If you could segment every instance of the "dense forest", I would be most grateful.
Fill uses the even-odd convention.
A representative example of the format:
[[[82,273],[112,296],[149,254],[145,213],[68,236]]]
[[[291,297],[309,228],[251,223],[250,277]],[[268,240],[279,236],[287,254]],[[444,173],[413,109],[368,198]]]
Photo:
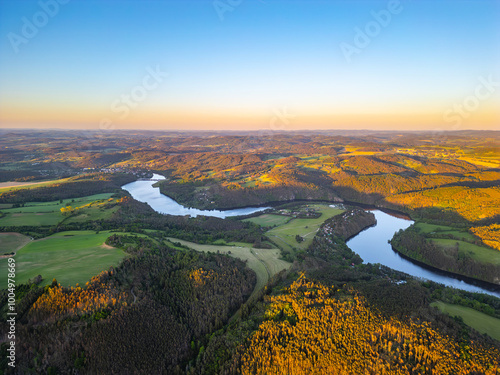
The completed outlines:
[[[246,268],[242,262],[229,257],[215,254],[202,254],[192,251],[178,251],[154,244],[151,240],[114,236],[108,241],[114,245],[128,244],[127,249],[135,255],[126,259],[119,267],[106,271],[95,277],[84,287],[63,287],[55,281],[49,286],[42,288],[32,283],[18,305],[19,322],[18,333],[22,340],[19,344],[17,354],[18,365],[17,372],[54,373],[71,373],[75,369],[82,373],[121,373],[125,370],[131,373],[160,373],[171,374],[182,373],[186,365],[202,348],[202,339],[205,334],[221,328],[251,293],[255,284],[255,274]],[[6,374],[13,373],[6,367],[2,367]]]

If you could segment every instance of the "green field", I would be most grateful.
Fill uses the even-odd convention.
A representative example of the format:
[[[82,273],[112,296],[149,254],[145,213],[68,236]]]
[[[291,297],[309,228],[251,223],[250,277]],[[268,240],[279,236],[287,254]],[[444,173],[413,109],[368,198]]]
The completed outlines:
[[[104,241],[110,236],[110,232],[102,232],[98,234],[92,231],[74,231],[72,232],[61,232],[40,240],[32,241],[16,252],[15,258],[16,262],[16,284],[24,283],[40,274],[44,279],[43,284],[51,283],[53,278],[63,285],[68,286],[78,283],[83,284],[102,271],[119,264],[126,254],[121,250],[104,245]],[[5,288],[7,283],[7,259],[0,259],[0,288]]]
[[[51,225],[55,225],[64,219],[64,218],[60,212],[47,212],[45,213],[7,213],[4,217],[0,218],[0,226],[36,226]]]
[[[477,240],[475,236],[468,232],[460,231],[459,229],[448,226],[438,225],[423,223],[418,223],[414,226],[421,231],[421,233],[427,234],[446,235],[451,235],[455,238],[465,240],[472,241]]]
[[[252,296],[263,287],[266,285],[270,277],[285,269],[288,269],[291,265],[290,263],[280,259],[280,249],[264,249],[252,248],[252,244],[243,244],[246,246],[223,246],[198,244],[173,238],[169,238],[169,242],[178,243],[198,251],[216,253],[218,252],[229,255],[247,262],[247,266],[253,270],[257,276],[257,283]]]
[[[4,209],[1,211],[6,215],[0,219],[0,226],[31,226],[56,225],[67,217],[62,215],[60,209],[68,204],[73,207],[81,207],[96,202],[105,202],[114,194],[110,193],[105,193],[72,199],[66,199],[61,203],[60,201],[44,202],[27,202],[23,207]],[[67,218],[68,223],[103,219],[109,217],[116,209],[107,210],[100,207],[93,206],[80,209],[80,213],[76,216]]]
[[[251,222],[263,227],[267,227],[283,225],[292,219],[288,216],[271,214],[264,214],[257,217],[255,217],[243,220],[244,221]]]
[[[480,262],[493,264],[496,265],[500,265],[500,251],[472,244],[468,242],[460,241],[452,239],[431,239],[431,241],[442,247],[455,247],[457,242],[459,245],[459,250],[460,252],[469,254],[472,258]]]
[[[30,238],[19,233],[0,233],[0,255],[9,253],[14,252],[22,247],[32,240]]]
[[[60,213],[60,208],[65,207],[67,203],[73,207],[79,207],[100,200],[107,200],[114,194],[110,193],[104,193],[78,198],[70,199],[66,199],[62,200],[62,204],[59,200],[50,202],[29,202],[25,203],[23,207],[13,208],[7,209],[3,209],[3,213],[35,213],[52,212],[56,212]]]
[[[36,182],[23,183],[23,182],[9,182],[0,183],[0,193],[2,193],[14,190],[24,189],[37,188],[52,185],[56,183],[66,182],[71,178],[62,178],[64,179],[51,180]],[[6,187],[9,185],[18,185],[16,186]]]
[[[294,219],[285,224],[272,229],[266,232],[266,236],[279,246],[285,250],[292,251],[292,252],[296,249],[303,250],[310,246],[315,235],[319,228],[326,220],[343,212],[341,209],[329,207],[328,205],[308,205],[323,214],[318,218],[305,219],[301,218]],[[305,239],[301,243],[297,242],[295,238],[297,234]]]
[[[495,318],[470,308],[452,304],[448,304],[440,301],[438,301],[431,303],[431,306],[439,308],[439,310],[452,316],[459,316],[463,319],[464,323],[481,333],[485,333],[495,339],[500,341],[500,319]]]

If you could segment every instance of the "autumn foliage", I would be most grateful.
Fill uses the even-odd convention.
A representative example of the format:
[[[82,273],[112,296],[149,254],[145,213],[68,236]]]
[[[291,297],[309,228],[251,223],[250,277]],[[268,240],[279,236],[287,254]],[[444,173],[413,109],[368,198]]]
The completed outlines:
[[[235,363],[240,363],[241,374],[288,374],[292,375],[307,374],[466,374],[475,373],[500,374],[500,353],[495,349],[488,349],[474,343],[465,343],[441,334],[425,322],[401,321],[383,316],[370,307],[364,299],[359,297],[352,291],[327,287],[301,276],[281,295],[269,297],[265,318],[259,328],[241,348],[241,353]]]
[[[470,228],[470,230],[484,242],[487,245],[500,251],[500,224],[493,224],[488,226],[476,227]]]
[[[43,320],[55,321],[62,318],[76,316],[81,317],[86,315],[91,316],[99,312],[108,311],[122,305],[126,305],[127,294],[111,287],[110,283],[105,283],[109,276],[109,271],[103,271],[102,273],[94,277],[87,284],[87,288],[83,288],[79,286],[66,288],[59,284],[49,288],[46,293],[42,294],[33,305],[29,314],[33,322],[37,322]]]

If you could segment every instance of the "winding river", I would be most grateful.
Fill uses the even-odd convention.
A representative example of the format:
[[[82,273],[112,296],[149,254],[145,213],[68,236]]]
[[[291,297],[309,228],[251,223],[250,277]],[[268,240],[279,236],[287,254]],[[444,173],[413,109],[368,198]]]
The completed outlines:
[[[203,210],[185,207],[179,204],[171,198],[160,193],[160,189],[157,187],[152,187],[156,182],[165,179],[165,177],[154,173],[152,179],[148,180],[139,180],[122,186],[122,188],[130,193],[133,198],[141,202],[146,203],[152,207],[156,211],[163,214],[177,215],[182,216],[189,215],[193,217],[200,215],[224,218],[231,216],[249,215],[250,214],[268,209],[271,207],[245,208],[229,210]]]
[[[500,298],[500,292],[487,289],[467,282],[444,273],[425,268],[409,260],[404,258],[394,251],[388,242],[398,230],[405,229],[411,225],[412,221],[393,216],[378,210],[372,210],[377,220],[377,224],[363,231],[348,241],[347,245],[355,252],[359,254],[365,263],[379,263],[398,271],[404,272],[416,277],[437,282],[452,287],[464,290],[489,294]],[[194,217],[198,215],[211,216],[221,218],[232,216],[246,215],[268,209],[270,207],[254,207],[221,211],[217,210],[202,210],[184,207],[165,195],[161,194],[159,188],[152,186],[159,180],[166,179],[162,175],[154,174],[152,180],[139,180],[123,186],[122,188],[130,193],[134,199],[149,205],[156,211],[163,214],[178,215],[189,215]]]

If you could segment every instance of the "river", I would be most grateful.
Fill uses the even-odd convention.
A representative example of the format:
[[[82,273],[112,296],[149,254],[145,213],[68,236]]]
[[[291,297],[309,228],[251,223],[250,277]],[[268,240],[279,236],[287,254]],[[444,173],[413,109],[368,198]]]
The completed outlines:
[[[250,214],[268,209],[271,207],[246,208],[227,210],[203,210],[185,207],[179,204],[171,198],[160,193],[160,189],[152,186],[159,180],[164,180],[166,177],[154,173],[151,180],[139,180],[122,186],[122,188],[130,193],[133,198],[141,202],[146,203],[150,206],[157,212],[164,214],[177,215],[182,216],[189,215],[193,217],[200,215],[224,218],[231,216],[249,215]]]
[[[372,210],[377,220],[377,224],[363,231],[348,241],[347,245],[355,252],[359,254],[365,263],[379,263],[398,271],[404,272],[416,277],[437,282],[452,287],[473,292],[485,293],[500,298],[500,292],[491,290],[472,284],[449,275],[428,269],[400,256],[391,246],[388,242],[398,230],[407,228],[414,222],[393,216],[378,210]],[[246,215],[268,209],[270,207],[254,207],[229,210],[202,210],[184,207],[172,199],[160,193],[159,188],[152,186],[158,181],[166,178],[154,173],[152,180],[139,180],[122,186],[122,188],[130,193],[134,199],[149,205],[156,211],[163,214],[178,215],[189,215],[195,217],[199,215],[211,216],[221,218],[232,216]]]

